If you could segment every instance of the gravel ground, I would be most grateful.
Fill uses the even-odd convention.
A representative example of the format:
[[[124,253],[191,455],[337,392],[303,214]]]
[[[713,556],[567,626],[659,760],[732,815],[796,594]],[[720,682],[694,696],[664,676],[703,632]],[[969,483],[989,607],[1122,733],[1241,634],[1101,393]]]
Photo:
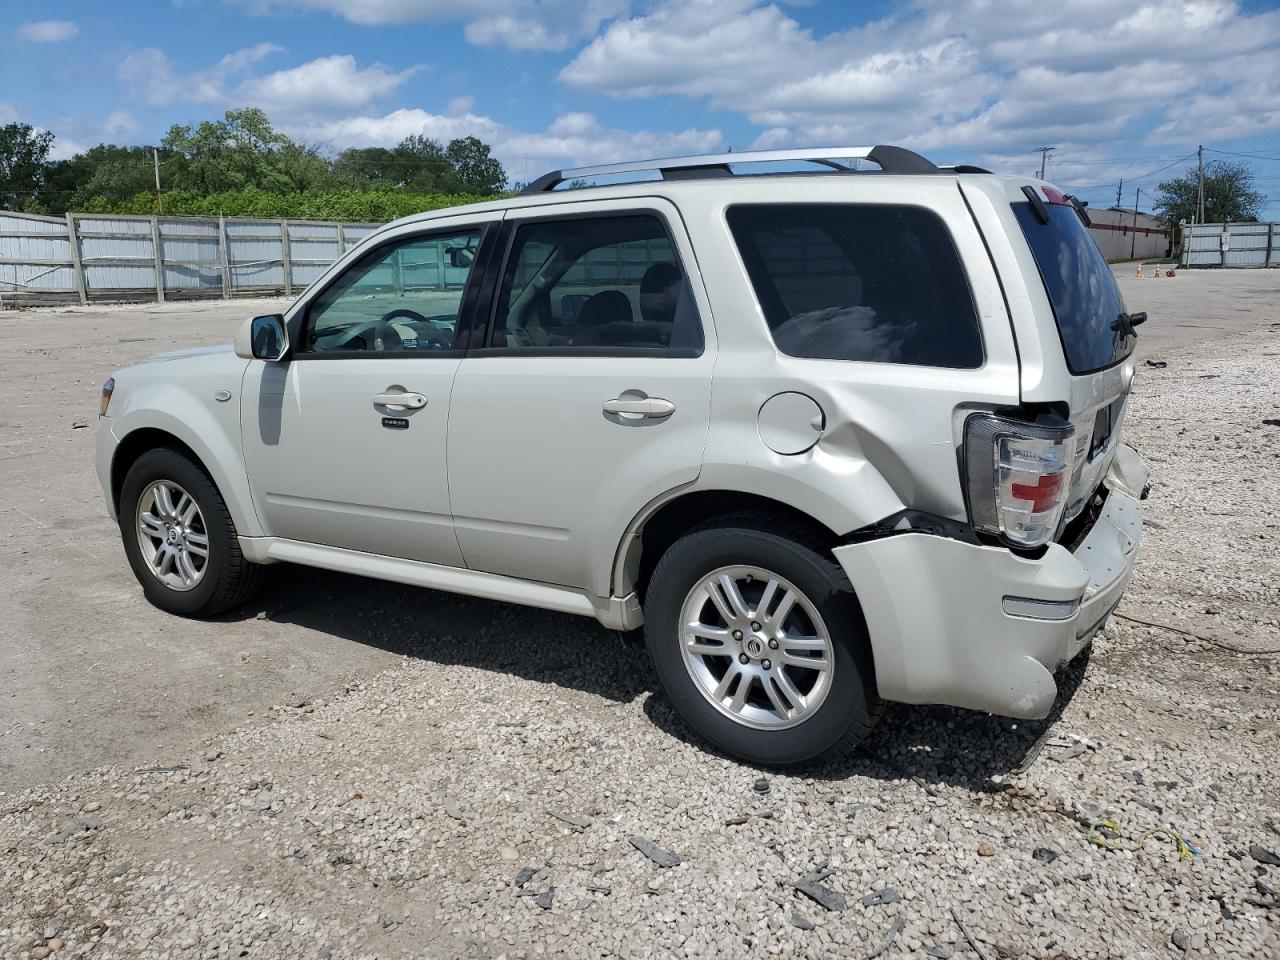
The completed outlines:
[[[1280,625],[1280,489],[1273,479],[1280,464],[1280,325],[1197,350],[1165,354],[1166,368],[1143,365],[1125,431],[1154,469],[1146,538],[1132,590],[1088,658],[1069,668],[1055,715],[1041,723],[1018,722],[943,708],[891,708],[871,744],[854,760],[787,776],[720,759],[688,739],[654,685],[642,651],[616,644],[591,623],[510,607],[464,637],[430,636],[430,654],[414,648],[420,609],[402,592],[369,612],[368,631],[408,643],[396,667],[318,697],[289,700],[242,728],[136,767],[109,767],[0,798],[0,956],[193,957],[811,957],[1280,957]],[[1086,823],[1114,821],[1098,839],[1137,851],[1106,849],[1088,840]],[[1181,860],[1173,835],[1193,846]]]

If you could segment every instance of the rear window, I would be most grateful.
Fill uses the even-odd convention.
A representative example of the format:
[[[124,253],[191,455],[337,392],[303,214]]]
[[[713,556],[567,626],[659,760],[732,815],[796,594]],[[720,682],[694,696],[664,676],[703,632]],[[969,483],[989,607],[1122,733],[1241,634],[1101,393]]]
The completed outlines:
[[[740,205],[729,208],[727,220],[777,349],[793,357],[893,363],[974,369],[983,363],[983,345],[972,295],[952,237],[938,215],[915,206],[860,204]]]
[[[1109,366],[1132,353],[1134,338],[1123,334],[1117,321],[1125,309],[1115,279],[1099,248],[1072,207],[1061,204],[1046,204],[1050,222],[1040,223],[1028,202],[1013,203],[1013,209],[1032,252],[1052,306],[1069,369],[1075,374],[1086,374]]]

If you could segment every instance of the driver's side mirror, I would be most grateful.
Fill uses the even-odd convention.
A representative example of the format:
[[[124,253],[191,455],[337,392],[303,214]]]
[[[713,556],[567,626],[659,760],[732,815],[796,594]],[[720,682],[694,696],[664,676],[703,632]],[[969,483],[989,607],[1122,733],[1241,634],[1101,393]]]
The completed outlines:
[[[257,359],[275,362],[282,360],[287,356],[290,347],[288,333],[283,316],[279,314],[254,317],[246,320],[237,333],[234,342],[234,348],[237,356],[244,359]]]

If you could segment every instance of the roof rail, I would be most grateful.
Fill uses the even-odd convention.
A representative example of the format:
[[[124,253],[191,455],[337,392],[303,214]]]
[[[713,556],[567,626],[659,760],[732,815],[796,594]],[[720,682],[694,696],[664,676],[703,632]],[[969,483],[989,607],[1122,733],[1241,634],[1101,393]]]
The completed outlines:
[[[665,180],[733,176],[730,165],[767,162],[806,161],[838,171],[847,171],[851,168],[843,161],[865,159],[878,164],[884,173],[918,174],[937,173],[940,169],[920,154],[895,146],[878,145],[869,147],[833,147],[751,151],[626,162],[552,171],[534,180],[521,190],[521,195],[537,194],[551,191],[561,184],[577,179],[650,171],[658,172]]]

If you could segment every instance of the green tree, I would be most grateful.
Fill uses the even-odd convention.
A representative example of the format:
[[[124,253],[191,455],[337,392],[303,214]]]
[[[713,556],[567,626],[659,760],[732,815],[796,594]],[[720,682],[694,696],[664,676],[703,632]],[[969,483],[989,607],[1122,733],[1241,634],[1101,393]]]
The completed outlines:
[[[453,162],[440,143],[422,135],[412,135],[391,149],[376,147],[347,149],[340,154],[335,164],[335,174],[343,184],[356,189],[401,189],[416,193],[460,193],[466,190]]]
[[[507,179],[506,172],[499,161],[492,157],[489,146],[473,136],[451,140],[444,152],[453,168],[465,192],[484,195],[496,193],[501,190]]]
[[[165,213],[216,211],[223,202],[261,216],[313,216],[305,211],[350,209],[355,219],[386,219],[426,203],[432,207],[494,194],[505,184],[505,171],[484,143],[473,137],[455,139],[445,146],[425,136],[410,136],[393,148],[350,148],[333,158],[274,129],[262,109],[248,108],[227,111],[221,119],[171,127],[158,147],[100,144],[64,161],[47,161],[52,136],[19,123],[0,128],[0,192],[0,204],[58,213],[73,209],[94,212],[154,212],[155,193],[153,150],[158,150]]]
[[[1256,221],[1267,197],[1254,189],[1254,176],[1249,167],[1242,163],[1224,160],[1214,160],[1204,166],[1205,222],[1214,223]],[[1198,217],[1198,167],[1189,167],[1182,177],[1160,183],[1155,194],[1155,208],[1167,223],[1176,224],[1182,220],[1189,222]]]
[[[401,165],[392,150],[382,147],[352,147],[342,151],[334,162],[333,172],[336,179],[345,187],[358,190],[378,188],[390,188],[398,185]]]
[[[48,155],[54,139],[53,134],[46,131],[38,131],[29,124],[14,122],[0,127],[0,206],[15,209],[37,209],[39,205],[39,192],[43,184]]]
[[[227,111],[222,120],[201,122],[198,126],[173,125],[162,142],[169,168],[167,182],[173,188],[204,194],[255,187],[273,193],[289,192],[294,185],[283,167],[282,158],[287,152],[297,156],[297,146],[286,136],[274,130],[263,112],[255,107]]]
[[[82,209],[95,198],[104,198],[110,202],[119,202],[145,191],[154,191],[154,176],[152,148],[148,146],[121,146],[100,144],[70,158],[51,163],[46,167],[45,180],[40,192],[41,206],[46,212],[57,213]]]
[[[394,155],[402,165],[403,173],[398,186],[416,193],[461,193],[465,190],[450,159],[439,142],[421,135],[411,135],[403,140],[394,150]]]

